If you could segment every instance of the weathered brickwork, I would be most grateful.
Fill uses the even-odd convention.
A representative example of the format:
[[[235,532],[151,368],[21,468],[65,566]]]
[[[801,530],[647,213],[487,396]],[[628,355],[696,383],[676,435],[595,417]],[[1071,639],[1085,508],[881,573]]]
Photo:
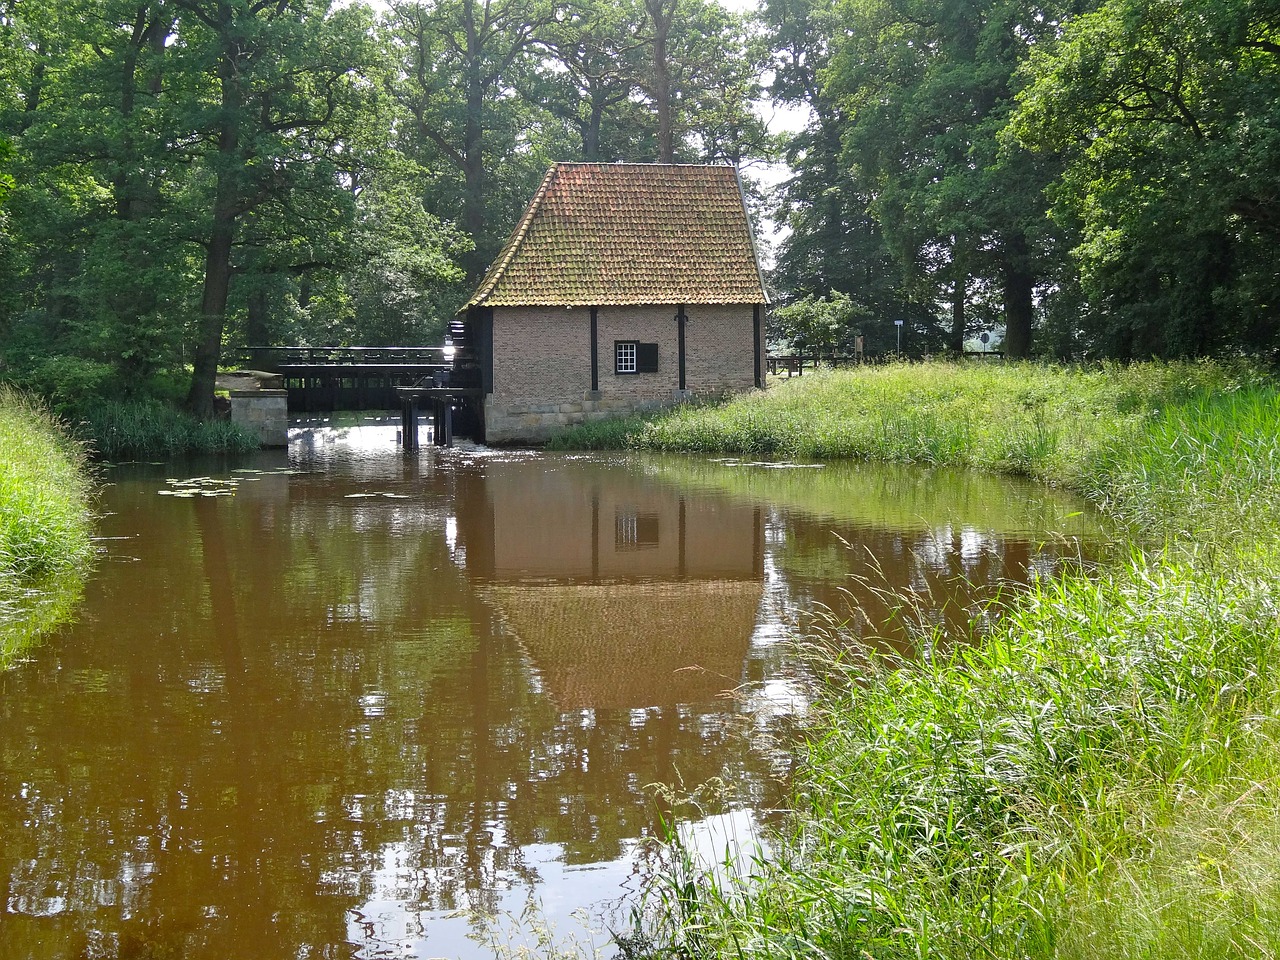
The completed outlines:
[[[692,305],[686,308],[686,387],[697,394],[745,391],[755,386],[753,307],[749,305]]]
[[[591,395],[590,312],[587,308],[495,308],[493,320],[493,393],[485,399],[486,438],[490,443],[542,441],[559,428],[588,420],[618,415],[673,402],[679,395],[677,310],[676,306],[600,307],[597,316],[598,358],[598,395]],[[693,305],[686,308],[686,390],[693,395],[747,390],[755,384],[753,310],[749,305],[715,306]],[[615,371],[615,343],[626,340],[658,344],[658,372],[619,375]]]
[[[493,399],[503,403],[520,405],[557,403],[582,398],[583,392],[590,389],[589,310],[582,308],[526,307],[494,309],[493,322]]]
[[[600,347],[600,389],[603,396],[625,398],[633,402],[659,403],[672,401],[672,392],[678,385],[678,336],[675,306],[600,307],[598,315],[598,332]],[[615,342],[627,340],[658,344],[658,369],[657,373],[615,374]]]

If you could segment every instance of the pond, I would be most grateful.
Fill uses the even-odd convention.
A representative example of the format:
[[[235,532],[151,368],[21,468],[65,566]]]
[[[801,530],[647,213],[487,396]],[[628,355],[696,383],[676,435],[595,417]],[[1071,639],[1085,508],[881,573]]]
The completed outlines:
[[[1080,557],[1100,532],[1084,506],[1041,487],[958,472],[861,466],[758,464],[743,460],[430,449],[404,456],[389,424],[341,429],[317,424],[294,429],[289,449],[232,462],[117,466],[105,472],[101,558],[78,619],[0,680],[0,958],[492,957],[492,938],[516,935],[519,915],[613,955],[603,930],[633,904],[658,815],[648,784],[728,783],[725,810],[691,829],[743,840],[786,803],[791,762],[786,739],[806,704],[787,624],[819,604],[858,612],[854,625],[905,644],[884,587],[916,597],[921,618],[960,625],[994,594]]]

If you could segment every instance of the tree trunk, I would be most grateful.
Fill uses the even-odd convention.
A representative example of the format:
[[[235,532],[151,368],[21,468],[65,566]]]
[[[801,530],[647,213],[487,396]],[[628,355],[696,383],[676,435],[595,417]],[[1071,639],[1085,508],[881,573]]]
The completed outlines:
[[[1018,230],[1004,237],[1002,254],[1003,286],[1006,331],[1004,344],[1006,359],[1026,359],[1030,355],[1034,314],[1034,279],[1030,267],[1028,246],[1025,235]]]
[[[473,240],[475,247],[464,259],[469,281],[474,283],[482,277],[487,266],[488,258],[484,234],[486,225],[485,204],[485,158],[483,149],[485,84],[482,72],[484,53],[480,38],[476,31],[472,5],[469,1],[465,6],[464,22],[467,33],[466,97],[462,152],[464,187],[462,221],[464,229]]]
[[[600,135],[604,114],[606,110],[605,93],[592,89],[590,100],[590,113],[587,121],[583,128],[583,144],[582,159],[587,162],[594,162],[599,160],[599,147]]]
[[[259,276],[256,284],[247,297],[245,328],[244,335],[246,345],[271,345],[271,335],[269,329],[268,291],[265,277]]]
[[[675,5],[671,0],[645,0],[645,6],[653,22],[654,29],[653,44],[653,81],[651,91],[654,100],[658,123],[658,160],[662,163],[674,163],[674,138],[670,88],[670,65],[668,61],[667,46]]]
[[[206,250],[205,272],[191,383],[186,402],[188,410],[203,420],[213,416],[215,381],[221,354],[221,345],[231,278],[231,258],[239,216],[240,198],[237,192],[236,172],[240,151],[239,122],[244,103],[233,49],[224,49],[218,68],[222,108],[218,147],[219,157],[212,226]]]
[[[216,211],[206,256],[205,273],[197,341],[194,354],[192,380],[186,403],[188,410],[202,419],[209,419],[213,416],[215,381],[221,353],[221,346],[231,275],[231,253],[235,237],[236,215],[219,202],[220,209]]]
[[[951,310],[952,316],[952,322],[947,342],[947,350],[955,356],[962,356],[964,352],[964,338],[967,321],[966,309],[967,291],[967,277],[962,271],[957,270],[953,285]]]

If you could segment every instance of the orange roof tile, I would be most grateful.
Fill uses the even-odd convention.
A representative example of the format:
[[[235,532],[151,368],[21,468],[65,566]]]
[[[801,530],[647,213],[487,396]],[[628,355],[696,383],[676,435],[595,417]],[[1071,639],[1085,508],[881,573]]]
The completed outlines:
[[[754,304],[767,302],[749,220],[736,170],[728,166],[560,163],[551,168],[503,249],[466,306],[593,306],[659,304]]]

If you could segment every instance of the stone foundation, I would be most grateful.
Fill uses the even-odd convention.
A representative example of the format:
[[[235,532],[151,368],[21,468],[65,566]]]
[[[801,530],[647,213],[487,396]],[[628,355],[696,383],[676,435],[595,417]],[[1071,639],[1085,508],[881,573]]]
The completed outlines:
[[[261,389],[257,390],[230,390],[231,420],[257,437],[262,447],[286,447],[288,442],[287,431],[288,426],[287,391],[282,389]]]
[[[586,391],[581,400],[558,403],[526,403],[503,401],[491,395],[485,398],[484,407],[486,444],[537,444],[545,442],[554,433],[567,427],[590,421],[628,415],[652,409],[687,398],[688,392],[673,391],[672,401],[637,400],[625,397],[602,398],[599,392]]]

